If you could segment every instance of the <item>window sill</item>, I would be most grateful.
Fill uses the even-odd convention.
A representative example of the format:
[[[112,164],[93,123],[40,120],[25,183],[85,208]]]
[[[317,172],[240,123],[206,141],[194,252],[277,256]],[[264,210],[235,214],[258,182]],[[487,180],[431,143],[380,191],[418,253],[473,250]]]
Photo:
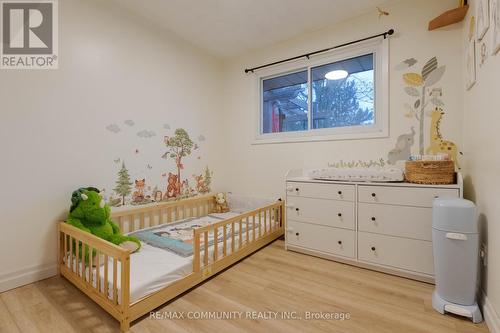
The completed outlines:
[[[299,143],[310,142],[331,141],[356,140],[387,138],[389,137],[388,130],[380,130],[378,131],[373,131],[361,133],[348,133],[338,134],[320,135],[312,133],[309,135],[306,134],[290,136],[283,136],[274,134],[266,135],[260,135],[253,139],[251,145],[275,144],[288,143]]]

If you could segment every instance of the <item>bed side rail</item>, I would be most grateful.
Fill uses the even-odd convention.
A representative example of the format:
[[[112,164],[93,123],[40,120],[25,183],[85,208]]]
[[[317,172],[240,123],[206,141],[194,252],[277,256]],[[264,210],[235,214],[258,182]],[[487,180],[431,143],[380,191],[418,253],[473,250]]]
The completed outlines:
[[[139,206],[124,210],[119,209],[112,212],[111,217],[119,225],[122,232],[126,233],[145,228],[166,223],[174,222],[181,219],[192,217],[199,217],[207,215],[213,210],[214,202],[214,195],[205,195],[202,196],[179,200],[163,202]]]
[[[193,230],[193,272],[196,273],[204,269],[211,273],[214,267],[219,267],[218,263],[238,252],[246,250],[250,247],[258,248],[259,244],[264,245],[269,238],[278,237],[282,235],[284,231],[284,202],[278,200],[278,202],[262,207],[226,220]],[[213,245],[212,254],[209,253],[209,248]]]
[[[60,273],[112,315],[120,321],[127,317],[130,304],[130,255],[129,251],[64,222],[59,222],[59,258],[58,265]]]

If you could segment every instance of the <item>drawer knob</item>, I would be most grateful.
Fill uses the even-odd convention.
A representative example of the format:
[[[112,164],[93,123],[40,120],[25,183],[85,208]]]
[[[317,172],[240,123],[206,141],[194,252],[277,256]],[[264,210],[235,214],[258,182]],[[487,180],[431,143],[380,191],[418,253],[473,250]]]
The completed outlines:
[[[295,235],[298,236],[299,236],[299,232],[296,232]]]
[[[338,241],[338,244],[341,245],[342,245],[342,241]]]
[[[298,212],[299,210],[299,208],[294,209]]]
[[[377,250],[376,249],[376,248],[372,246],[371,249],[373,251]]]
[[[298,192],[299,192],[299,188],[295,188],[295,191]]]
[[[338,191],[338,194],[341,195],[342,195],[342,191]]]
[[[342,217],[342,214],[340,213],[338,213],[338,217]]]
[[[376,193],[371,193],[372,198],[373,197],[376,197]]]
[[[375,217],[371,217],[371,221],[376,221],[376,218]]]

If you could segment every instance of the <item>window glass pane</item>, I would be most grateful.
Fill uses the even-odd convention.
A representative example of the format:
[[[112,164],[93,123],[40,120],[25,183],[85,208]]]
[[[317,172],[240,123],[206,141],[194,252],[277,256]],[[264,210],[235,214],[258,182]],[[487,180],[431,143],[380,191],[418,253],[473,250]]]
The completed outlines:
[[[272,133],[281,132],[300,131],[308,129],[308,88],[307,84],[308,74],[307,70],[302,71],[262,80],[262,125],[261,129],[262,133]]]
[[[375,120],[374,99],[374,77],[373,54],[365,55],[320,66],[311,68],[312,84],[312,129],[343,127],[374,124]]]

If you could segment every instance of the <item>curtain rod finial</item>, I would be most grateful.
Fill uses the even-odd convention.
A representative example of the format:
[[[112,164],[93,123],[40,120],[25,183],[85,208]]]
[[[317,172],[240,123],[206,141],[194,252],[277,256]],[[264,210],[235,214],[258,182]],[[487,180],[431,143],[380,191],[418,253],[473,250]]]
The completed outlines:
[[[387,33],[389,34],[387,35],[393,35],[395,31],[393,30],[395,29],[389,29]]]

